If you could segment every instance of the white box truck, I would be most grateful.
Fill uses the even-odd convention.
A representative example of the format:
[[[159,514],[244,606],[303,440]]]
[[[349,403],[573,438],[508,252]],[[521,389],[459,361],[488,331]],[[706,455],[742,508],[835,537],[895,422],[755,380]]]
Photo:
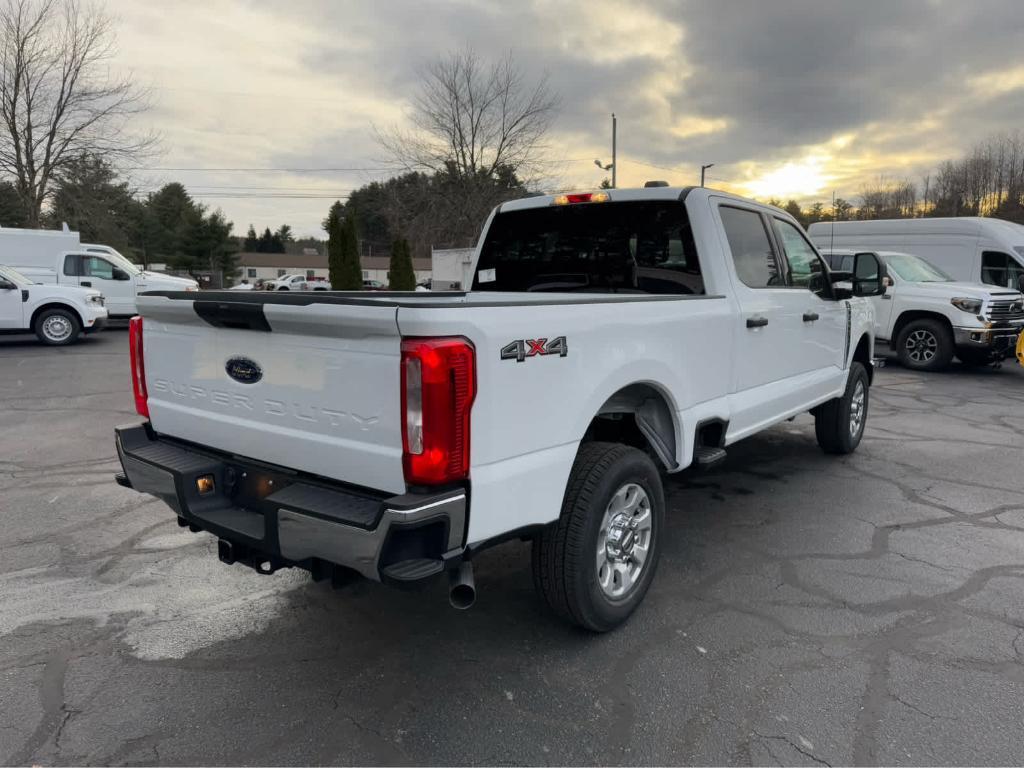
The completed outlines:
[[[824,221],[811,224],[807,232],[817,247],[828,250],[839,249],[876,252],[887,251],[911,254],[922,257],[957,281],[979,282],[1014,290],[1024,290],[1024,226],[1003,220],[983,217],[956,217],[829,222]]]
[[[109,246],[81,244],[78,233],[68,230],[41,230],[0,228],[0,264],[12,267],[33,282],[97,289],[105,298],[110,318],[128,318],[137,314],[136,297],[143,292],[161,290],[198,291],[198,284],[195,280],[142,270]]]

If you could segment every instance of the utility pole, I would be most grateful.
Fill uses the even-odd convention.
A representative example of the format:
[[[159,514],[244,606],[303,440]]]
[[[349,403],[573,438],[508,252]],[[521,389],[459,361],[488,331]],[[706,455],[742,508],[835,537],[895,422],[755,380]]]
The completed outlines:
[[[612,179],[611,184],[612,188],[616,188],[617,158],[617,122],[615,114],[612,112]]]
[[[700,186],[703,187],[705,186],[705,171],[710,168],[714,167],[715,163],[704,165],[701,166],[701,177]]]

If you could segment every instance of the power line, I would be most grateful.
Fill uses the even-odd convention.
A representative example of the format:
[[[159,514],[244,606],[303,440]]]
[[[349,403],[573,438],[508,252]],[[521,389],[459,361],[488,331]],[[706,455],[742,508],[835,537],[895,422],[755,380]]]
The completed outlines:
[[[125,170],[138,171],[206,172],[278,172],[301,173],[328,172],[386,172],[403,170],[400,168],[337,167],[301,168],[271,167],[245,167],[223,168],[201,167],[153,167],[139,166],[125,168]]]

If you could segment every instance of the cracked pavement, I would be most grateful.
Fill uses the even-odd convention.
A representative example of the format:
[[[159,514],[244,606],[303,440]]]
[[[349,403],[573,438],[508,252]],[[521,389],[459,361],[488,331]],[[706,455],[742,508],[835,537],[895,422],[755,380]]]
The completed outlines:
[[[626,626],[606,636],[590,636],[549,618],[533,596],[526,544],[510,543],[488,551],[477,560],[478,603],[468,613],[451,610],[441,583],[405,593],[363,582],[337,592],[290,571],[270,577],[218,563],[212,537],[183,532],[164,504],[114,485],[113,426],[133,421],[125,331],[113,329],[62,351],[5,338],[0,350],[0,764],[786,764],[1020,764],[1024,748],[1024,372],[1019,366],[918,375],[893,366],[877,373],[866,436],[857,453],[840,459],[821,454],[806,415],[732,447],[725,465],[707,474],[688,472],[667,479],[668,524],[661,568],[645,603]]]

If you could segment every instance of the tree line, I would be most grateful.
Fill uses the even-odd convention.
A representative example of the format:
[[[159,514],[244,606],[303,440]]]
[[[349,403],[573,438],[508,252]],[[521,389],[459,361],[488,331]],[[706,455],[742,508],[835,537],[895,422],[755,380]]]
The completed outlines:
[[[1019,132],[994,135],[974,145],[961,158],[942,161],[933,172],[925,174],[917,184],[913,180],[882,177],[861,187],[856,203],[840,198],[827,202],[817,202],[803,208],[795,199],[784,202],[772,198],[769,202],[785,209],[805,226],[818,221],[839,220],[862,220],[923,217],[990,216],[1024,224],[1024,136]]]

